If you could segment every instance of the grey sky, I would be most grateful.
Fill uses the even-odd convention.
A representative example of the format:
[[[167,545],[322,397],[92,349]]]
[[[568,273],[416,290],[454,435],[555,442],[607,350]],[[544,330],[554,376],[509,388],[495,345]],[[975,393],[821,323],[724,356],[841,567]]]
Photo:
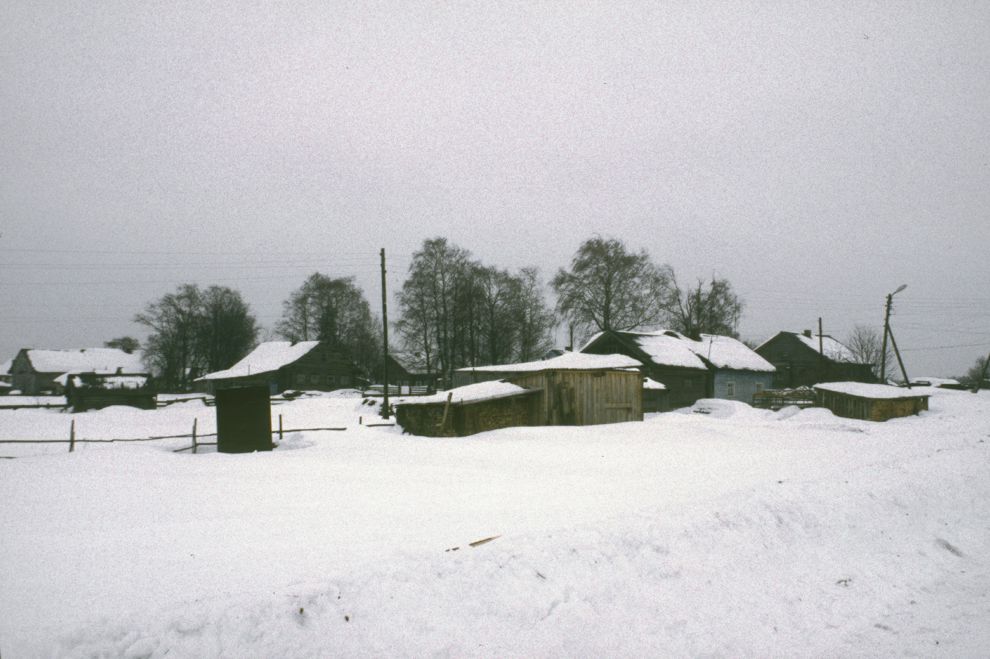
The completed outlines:
[[[884,295],[904,283],[893,322],[911,374],[958,375],[990,348],[990,2],[550,3],[174,3],[13,1],[0,12],[0,362],[22,347],[85,347],[140,330],[130,320],[143,305],[186,281],[238,288],[267,328],[278,319],[281,301],[313,271],[356,276],[374,305],[378,303],[378,248],[390,254],[389,287],[397,291],[412,254],[425,238],[443,235],[489,264],[510,268],[536,264],[547,279],[595,232],[617,237],[673,266],[684,282],[717,273],[730,279],[746,302],[742,336],[762,341],[780,329],[811,329],[823,315],[827,331],[842,339],[856,323],[880,325]]]

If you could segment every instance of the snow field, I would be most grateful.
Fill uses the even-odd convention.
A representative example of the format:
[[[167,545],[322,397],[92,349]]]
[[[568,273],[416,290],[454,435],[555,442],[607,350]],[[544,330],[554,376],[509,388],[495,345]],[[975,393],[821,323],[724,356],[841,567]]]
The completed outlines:
[[[981,655],[990,644],[990,571],[989,396],[933,390],[931,413],[878,425],[837,418],[821,410],[766,412],[722,401],[699,404],[708,414],[656,414],[641,424],[570,428],[518,428],[462,439],[413,438],[392,429],[355,427],[359,399],[306,399],[282,406],[299,417],[348,420],[349,432],[293,434],[273,453],[241,456],[172,454],[160,446],[115,446],[87,453],[48,455],[0,462],[0,557],[0,651],[11,656],[480,656],[549,656],[656,655],[773,656]],[[495,535],[502,536],[476,548],[467,543]]]

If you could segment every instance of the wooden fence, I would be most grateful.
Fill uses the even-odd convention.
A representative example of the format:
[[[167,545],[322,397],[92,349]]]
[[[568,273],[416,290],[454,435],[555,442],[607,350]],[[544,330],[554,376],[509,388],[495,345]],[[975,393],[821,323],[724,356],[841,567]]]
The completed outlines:
[[[218,433],[198,433],[198,419],[194,418],[191,433],[129,438],[76,438],[75,419],[70,421],[69,435],[68,439],[0,439],[0,444],[69,444],[68,452],[74,452],[76,444],[96,444],[140,442],[190,438],[193,442],[190,446],[172,450],[175,452],[191,451],[195,454],[200,446],[215,446],[217,441],[205,442],[198,440],[205,437],[216,437]],[[346,431],[348,427],[287,428],[283,427],[283,417],[280,413],[278,417],[278,427],[271,430],[271,435],[277,435],[279,439],[283,439],[285,433],[323,431]],[[390,423],[365,424],[369,427],[388,426],[395,425]],[[6,458],[11,456],[0,456]]]

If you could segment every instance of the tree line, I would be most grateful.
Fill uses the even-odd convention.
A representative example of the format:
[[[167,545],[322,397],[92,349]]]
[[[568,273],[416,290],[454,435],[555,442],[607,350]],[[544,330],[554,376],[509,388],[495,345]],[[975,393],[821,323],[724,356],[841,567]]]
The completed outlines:
[[[558,269],[546,286],[535,266],[511,271],[479,261],[471,252],[441,237],[426,239],[414,255],[398,295],[399,319],[394,322],[396,340],[389,349],[415,368],[435,375],[448,385],[456,368],[540,359],[553,345],[555,329],[564,323],[572,344],[598,331],[647,329],[664,326],[698,339],[702,332],[736,336],[744,304],[727,279],[716,277],[681,286],[671,266],[655,262],[645,250],[633,251],[618,239],[596,236],[583,242],[567,267]],[[146,364],[164,387],[183,389],[204,373],[229,368],[256,346],[261,327],[238,291],[227,287],[186,284],[148,304],[133,320],[149,330],[143,350]],[[352,278],[334,278],[314,272],[283,302],[282,317],[273,328],[275,336],[288,341],[320,340],[354,363],[358,372],[371,381],[380,377],[383,365],[381,320]],[[547,302],[548,289],[554,293],[555,304]]]

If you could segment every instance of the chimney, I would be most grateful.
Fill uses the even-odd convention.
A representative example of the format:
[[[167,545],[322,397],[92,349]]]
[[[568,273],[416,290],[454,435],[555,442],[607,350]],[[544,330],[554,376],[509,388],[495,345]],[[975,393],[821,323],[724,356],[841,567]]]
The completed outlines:
[[[808,329],[807,329],[803,331],[803,335],[808,338],[811,338],[812,336],[812,330]]]

